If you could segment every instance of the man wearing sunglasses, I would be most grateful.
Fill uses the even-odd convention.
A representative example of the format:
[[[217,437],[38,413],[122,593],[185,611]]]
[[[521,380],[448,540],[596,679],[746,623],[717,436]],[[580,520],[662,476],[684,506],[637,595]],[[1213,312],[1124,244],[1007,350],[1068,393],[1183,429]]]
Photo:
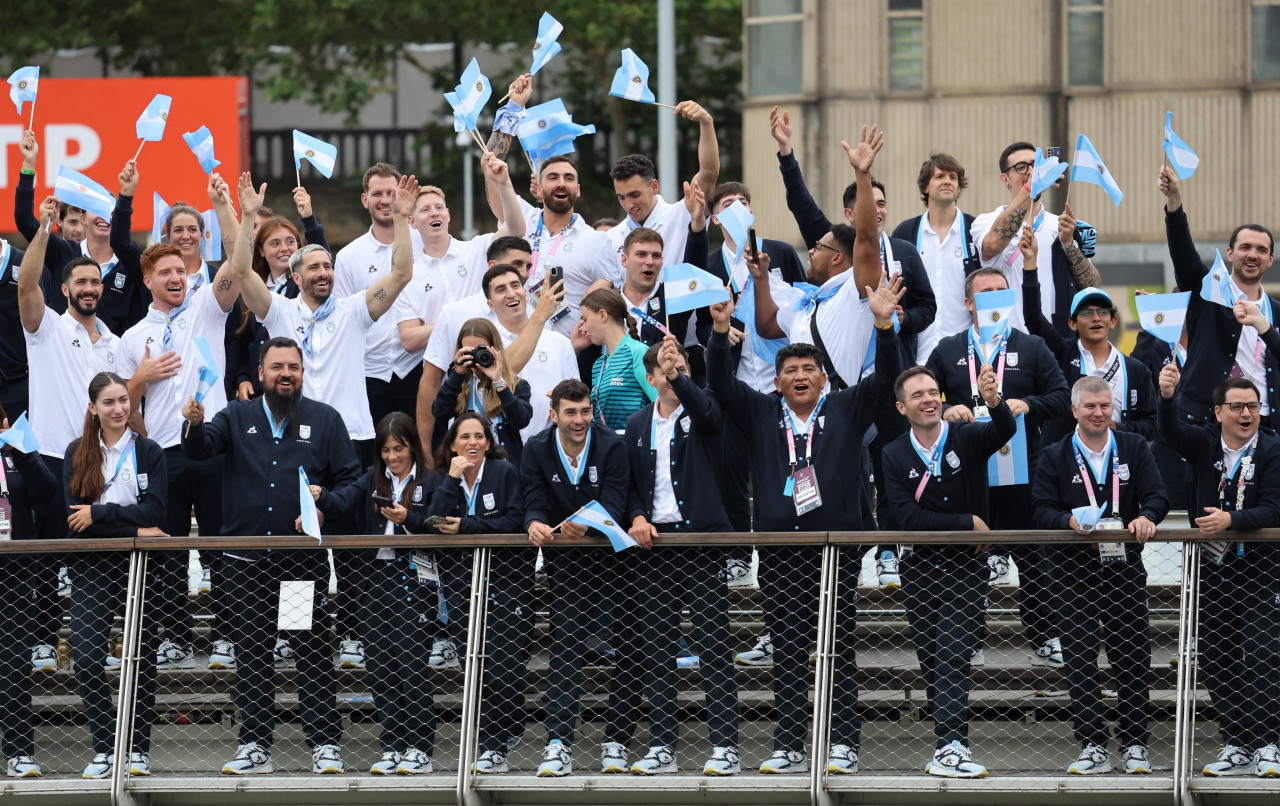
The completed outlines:
[[[1101,285],[1101,277],[1089,258],[1093,257],[1096,231],[1086,223],[1077,221],[1068,204],[1061,216],[1046,211],[1038,199],[1030,196],[1030,180],[1035,157],[1035,146],[1028,142],[1017,142],[1005,148],[999,159],[1000,179],[1010,195],[1010,203],[977,217],[971,228],[972,241],[977,244],[982,266],[1002,268],[1014,289],[1022,288],[1023,261],[1018,244],[1024,222],[1032,222],[1042,259],[1052,269],[1041,276],[1041,309],[1063,338],[1073,338],[1068,322],[1070,300],[1078,289]],[[1020,306],[1012,314],[1014,328],[1027,329]]]

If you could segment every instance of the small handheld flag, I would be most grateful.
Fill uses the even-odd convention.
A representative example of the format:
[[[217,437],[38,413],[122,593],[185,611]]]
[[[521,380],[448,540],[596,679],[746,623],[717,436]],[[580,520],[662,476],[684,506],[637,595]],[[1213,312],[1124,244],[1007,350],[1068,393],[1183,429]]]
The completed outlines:
[[[988,479],[990,487],[1029,484],[1028,458],[1026,438],[1025,415],[1020,414],[1016,417],[1017,429],[1012,439],[994,452],[988,460]],[[985,421],[990,417],[980,419]]]
[[[170,213],[171,208],[158,192],[153,192],[153,223],[151,236],[153,244],[161,243],[164,233],[165,223]]]
[[[604,507],[594,499],[565,520],[595,529],[607,536],[616,552],[639,545],[612,517]]]
[[[316,505],[311,493],[308,477],[303,467],[299,465],[300,518],[303,532],[322,542],[322,538]]]
[[[331,178],[336,162],[337,148],[333,145],[295,129],[293,129],[293,150],[296,170],[300,170],[301,163],[304,159],[311,164],[326,178]],[[299,186],[301,185],[299,176]]]
[[[610,90],[610,95],[643,103],[656,104],[656,98],[647,85],[649,70],[646,64],[628,47],[622,51],[622,63],[616,72]]]
[[[191,340],[198,350],[198,360],[199,372],[195,399],[197,403],[202,403],[210,390],[218,380],[220,376],[220,370],[207,339],[203,337],[197,337]]]
[[[491,96],[492,91],[489,79],[481,73],[477,60],[473,57],[460,78],[460,82],[453,92],[444,92],[444,97],[453,109],[455,132],[476,128],[479,115]]]
[[[1180,339],[1191,294],[1187,292],[1137,295],[1134,300],[1141,327],[1153,336],[1171,345],[1177,343]]]
[[[1172,127],[1172,111],[1167,111],[1166,116],[1163,148],[1171,165],[1181,180],[1189,179],[1195,172],[1199,163],[1198,155],[1174,131]]]
[[[211,209],[200,214],[204,224],[201,247],[201,258],[207,262],[222,260],[222,238],[219,223],[215,209]]]
[[[737,200],[715,215],[728,236],[736,245],[737,251],[734,260],[741,260],[744,247],[748,241],[750,229],[754,223],[754,216],[741,200]]]
[[[1081,529],[1088,531],[1093,529],[1097,524],[1100,518],[1102,507],[1087,505],[1074,508],[1071,511]]]
[[[1200,291],[1200,296],[1203,300],[1229,308],[1233,308],[1235,300],[1235,294],[1231,281],[1230,274],[1223,261],[1219,250],[1215,250],[1215,260],[1210,270],[1204,277]]]
[[[665,311],[668,316],[729,301],[731,297],[730,292],[719,278],[686,262],[663,267],[663,292],[665,296]]]
[[[544,12],[539,22],[537,38],[533,46],[533,57],[530,75],[535,74],[562,50],[557,40],[564,26],[548,12]]]
[[[516,132],[523,148],[531,159],[540,161],[559,154],[573,152],[573,141],[577,136],[595,133],[595,126],[574,123],[560,98],[527,109],[518,126]]]
[[[138,138],[144,141],[158,141],[162,139],[167,122],[172,101],[172,97],[158,93],[147,106],[137,121],[136,126],[136,133]]]
[[[1077,181],[1098,185],[1106,191],[1115,205],[1119,206],[1124,196],[1121,190],[1089,139],[1082,133],[1078,137],[1070,178],[1073,184]]]
[[[0,434],[0,443],[8,444],[17,450],[24,453],[32,453],[39,450],[39,443],[28,420],[26,410],[11,425],[9,429]]]
[[[11,86],[10,93],[11,100],[15,103],[17,114],[21,116],[26,101],[30,101],[32,105],[30,122],[28,128],[33,129],[35,103],[37,96],[40,66],[25,66],[17,70],[9,77],[8,82]]]
[[[115,208],[115,199],[104,187],[78,172],[65,166],[60,166],[54,188],[54,194],[58,200],[71,206],[78,207],[109,221]]]
[[[996,291],[979,292],[974,295],[974,300],[980,342],[991,343],[1008,334],[1011,324],[1011,312],[1018,303],[1018,292],[1012,289],[1004,289]]]
[[[184,133],[183,137],[192,152],[196,156],[201,168],[206,174],[210,174],[221,163],[214,157],[214,143],[213,136],[207,126],[201,126],[197,131]]]
[[[1036,148],[1034,164],[1030,180],[1030,193],[1033,198],[1039,197],[1043,193],[1051,188],[1054,184],[1067,170],[1068,165],[1062,162],[1055,156],[1044,159],[1040,148]]]

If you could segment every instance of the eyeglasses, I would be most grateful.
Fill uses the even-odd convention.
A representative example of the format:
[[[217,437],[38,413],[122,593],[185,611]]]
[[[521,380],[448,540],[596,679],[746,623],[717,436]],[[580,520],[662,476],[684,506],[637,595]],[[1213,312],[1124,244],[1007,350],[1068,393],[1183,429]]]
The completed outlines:
[[[1228,402],[1223,405],[1234,414],[1240,414],[1246,409],[1251,413],[1258,413],[1260,410],[1260,402]]]
[[[1021,175],[1029,172],[1033,167],[1033,162],[1023,161],[1009,166],[1005,172],[1014,172]]]
[[[1075,315],[1077,319],[1111,318],[1114,314],[1113,309],[1107,308],[1083,308],[1077,310]]]
[[[839,255],[843,255],[843,252],[836,248],[827,244],[818,241],[809,251],[811,254],[815,252],[820,248],[828,249]]]

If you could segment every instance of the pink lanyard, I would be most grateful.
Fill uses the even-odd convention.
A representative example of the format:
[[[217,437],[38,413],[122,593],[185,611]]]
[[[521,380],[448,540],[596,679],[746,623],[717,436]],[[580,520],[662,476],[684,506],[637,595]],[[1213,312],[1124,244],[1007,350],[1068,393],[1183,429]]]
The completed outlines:
[[[531,256],[530,278],[537,276],[539,265],[540,248],[544,222],[540,214],[538,229],[534,241],[534,246]],[[575,213],[568,225],[558,233],[548,253],[548,258],[554,257],[564,238],[577,221],[577,214]]]
[[[972,397],[975,402],[981,399],[978,391],[974,341],[972,331],[968,338],[968,371]],[[997,394],[1003,394],[1003,374],[1005,366],[1005,345],[1002,341],[997,344],[996,350],[999,355],[998,365],[996,371],[998,385]]]
[[[1111,447],[1112,497],[1112,508],[1110,516],[1119,519],[1120,495],[1120,476],[1118,466],[1118,448],[1114,436],[1110,435]],[[1092,478],[1087,469],[1081,450],[1078,436],[1072,436],[1072,445],[1077,464],[1089,498],[1091,506],[1097,509],[1097,499],[1094,492]]]

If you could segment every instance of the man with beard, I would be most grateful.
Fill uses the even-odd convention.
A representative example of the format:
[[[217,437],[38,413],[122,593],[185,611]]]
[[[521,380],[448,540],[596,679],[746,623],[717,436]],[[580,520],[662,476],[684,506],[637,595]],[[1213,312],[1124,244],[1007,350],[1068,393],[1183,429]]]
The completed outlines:
[[[330,495],[357,481],[361,469],[342,417],[333,407],[303,396],[304,358],[302,347],[289,338],[273,337],[264,344],[259,371],[265,392],[261,400],[233,401],[206,423],[204,405],[189,396],[181,412],[186,422],[181,442],[186,460],[196,463],[221,454],[236,471],[223,476],[223,497],[228,503],[223,535],[290,535],[299,532],[299,468],[303,469],[309,482],[330,491],[319,497],[321,520]],[[325,551],[288,551],[232,550],[224,553],[223,567],[236,592],[227,604],[230,637],[236,648],[237,673],[236,696],[241,719],[238,752],[221,770],[230,775],[271,774],[275,691],[273,656],[283,581],[303,590],[287,604],[310,611],[310,627],[293,631],[291,638],[298,674],[299,706],[304,735],[312,748],[312,773],[341,773],[344,769],[339,750],[342,722],[336,708],[336,675],[331,653],[328,590],[329,570]],[[247,252],[254,211],[245,207],[237,250]]]

